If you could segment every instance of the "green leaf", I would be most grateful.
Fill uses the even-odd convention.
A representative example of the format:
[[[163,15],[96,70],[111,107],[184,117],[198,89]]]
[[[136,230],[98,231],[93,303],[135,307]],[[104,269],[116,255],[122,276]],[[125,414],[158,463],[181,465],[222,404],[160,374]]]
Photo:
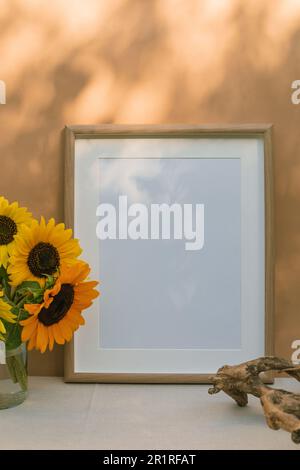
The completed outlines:
[[[26,319],[31,315],[23,308],[19,308],[15,306],[11,309],[12,313],[14,313],[17,317],[17,319],[16,319],[18,322]]]
[[[21,308],[19,312],[19,321],[25,320],[25,319],[29,318],[30,315],[25,309]]]
[[[22,305],[18,305],[23,307],[24,303],[39,303],[43,300],[44,289],[40,286],[38,282],[34,281],[24,281],[17,289],[14,300],[17,305],[21,302]]]
[[[6,296],[9,298],[11,297],[11,287],[9,283],[9,277],[6,270],[2,265],[0,268],[0,282]]]
[[[32,296],[31,303],[41,303],[43,300],[43,293],[32,293]]]
[[[23,281],[18,287],[17,291],[21,290],[22,289],[27,289],[38,290],[38,289],[42,290],[41,286],[40,285],[37,281]]]
[[[54,276],[46,274],[45,290],[53,287],[55,283],[56,279]]]
[[[4,278],[8,279],[8,275],[6,269],[2,266],[0,266],[0,279]]]

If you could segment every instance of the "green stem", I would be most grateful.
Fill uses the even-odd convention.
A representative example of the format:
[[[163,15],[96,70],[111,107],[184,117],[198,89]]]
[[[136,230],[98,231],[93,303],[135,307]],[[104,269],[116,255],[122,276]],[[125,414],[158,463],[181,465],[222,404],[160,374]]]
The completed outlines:
[[[11,287],[9,283],[9,278],[6,270],[2,265],[0,268],[0,272],[1,284],[2,284],[4,288],[4,292],[6,296],[10,301],[11,297]]]
[[[8,298],[9,299],[10,299],[11,293],[11,289],[7,279],[3,278],[3,280],[2,280],[4,288],[5,294]]]
[[[14,355],[8,355],[6,358],[7,367],[10,375],[13,382],[19,384],[22,391],[27,391],[28,386],[27,384],[28,380],[27,375],[26,364],[23,359],[23,355],[21,350]]]
[[[15,372],[14,361],[14,356],[10,356],[12,357],[7,357],[6,360],[7,367],[9,371],[11,378],[14,383],[17,383],[17,377]]]
[[[18,310],[18,314],[14,324],[12,325],[7,334],[6,341],[8,343],[11,336],[16,332],[16,328],[20,328],[20,327],[19,323],[22,309],[26,300],[27,295],[24,295],[19,301],[18,303],[14,305]]]
[[[18,301],[15,305],[16,308],[22,308],[24,305],[27,298],[28,294],[24,294]]]
[[[23,362],[22,354],[18,354],[15,358],[15,372],[17,380],[20,385],[22,390],[25,391],[27,390],[27,374],[25,366]]]

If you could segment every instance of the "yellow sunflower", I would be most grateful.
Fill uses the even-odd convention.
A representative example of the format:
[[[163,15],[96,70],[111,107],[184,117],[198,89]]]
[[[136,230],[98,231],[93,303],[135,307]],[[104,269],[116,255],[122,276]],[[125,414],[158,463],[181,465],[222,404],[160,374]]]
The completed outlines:
[[[45,291],[43,302],[39,304],[25,304],[24,308],[30,314],[29,318],[20,322],[23,327],[22,334],[22,341],[28,341],[28,350],[35,348],[44,353],[48,345],[51,352],[55,343],[63,344],[67,341],[70,341],[74,333],[79,327],[85,323],[84,319],[81,314],[82,310],[86,309],[99,294],[95,287],[99,283],[95,281],[85,281],[90,271],[89,265],[79,260],[77,263],[70,266],[64,266],[53,288]]]
[[[32,214],[26,210],[28,208],[19,207],[17,202],[9,203],[8,200],[3,197],[0,197],[0,266],[7,267],[8,260],[14,246],[14,238],[19,232],[23,224],[29,226],[32,221]]]
[[[15,323],[16,314],[15,316],[11,311],[11,306],[1,299],[0,300],[0,340],[4,340],[3,334],[5,334],[6,330],[5,325],[2,320],[5,322],[11,323]]]
[[[56,225],[53,217],[47,224],[42,216],[40,223],[34,220],[30,227],[22,226],[19,233],[15,238],[15,242],[8,269],[12,285],[16,286],[26,280],[37,281],[43,286],[46,275],[54,275],[65,264],[73,264],[82,251],[77,240],[72,238],[72,229],[65,230],[65,224],[61,223]]]

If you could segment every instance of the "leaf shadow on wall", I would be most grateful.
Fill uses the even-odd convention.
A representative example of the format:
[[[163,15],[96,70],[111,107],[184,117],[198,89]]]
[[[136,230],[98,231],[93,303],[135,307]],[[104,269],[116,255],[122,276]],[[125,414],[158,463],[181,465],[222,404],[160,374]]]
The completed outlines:
[[[35,216],[54,216],[59,221],[63,220],[63,127],[67,124],[134,123],[192,123],[273,122],[274,130],[276,262],[276,353],[290,356],[289,344],[300,336],[299,325],[300,297],[298,283],[300,276],[300,170],[298,126],[300,108],[291,104],[291,82],[300,77],[300,7],[287,0],[275,2],[256,0],[247,4],[241,0],[218,1],[206,0],[113,0],[109,2],[89,1],[72,3],[72,12],[67,1],[54,0],[50,3],[12,0],[5,3],[0,13],[0,40],[1,78],[7,83],[7,105],[0,106],[1,192],[11,200],[17,199],[32,209]],[[50,357],[47,353],[42,360],[38,353],[31,353],[30,368],[32,374],[63,374],[62,348],[58,347]]]

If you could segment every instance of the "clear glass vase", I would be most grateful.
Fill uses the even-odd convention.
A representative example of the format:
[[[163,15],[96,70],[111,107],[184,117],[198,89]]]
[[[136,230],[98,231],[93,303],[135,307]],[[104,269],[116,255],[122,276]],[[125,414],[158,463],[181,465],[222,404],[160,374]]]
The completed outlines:
[[[6,364],[0,364],[0,409],[10,408],[21,404],[26,399],[28,392],[27,381],[28,383],[27,368],[27,353],[26,346],[23,342],[19,347],[10,350],[6,350],[5,355],[5,360]]]

